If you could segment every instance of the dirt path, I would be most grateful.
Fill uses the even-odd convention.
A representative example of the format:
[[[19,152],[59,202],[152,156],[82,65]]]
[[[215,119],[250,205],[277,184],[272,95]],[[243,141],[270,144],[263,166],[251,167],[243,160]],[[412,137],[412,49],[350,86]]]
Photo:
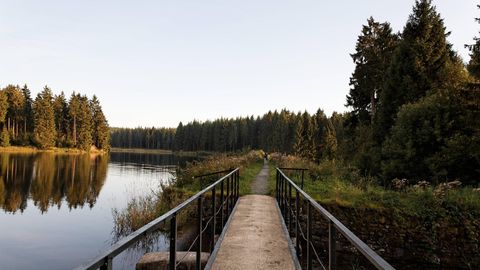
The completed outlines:
[[[252,183],[251,190],[253,194],[257,194],[264,195],[268,194],[268,184],[269,170],[268,161],[264,159],[264,163],[263,167]]]

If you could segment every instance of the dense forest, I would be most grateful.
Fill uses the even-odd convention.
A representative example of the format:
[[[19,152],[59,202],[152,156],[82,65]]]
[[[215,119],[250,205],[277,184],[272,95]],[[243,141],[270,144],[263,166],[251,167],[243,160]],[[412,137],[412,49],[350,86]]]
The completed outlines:
[[[339,160],[356,167],[364,174],[374,176],[388,181],[394,178],[403,178],[436,182],[459,179],[466,183],[477,184],[480,178],[480,39],[475,38],[472,45],[465,45],[471,52],[471,59],[466,65],[447,40],[449,34],[440,15],[430,0],[417,0],[402,32],[395,33],[388,22],[378,22],[370,17],[358,37],[355,50],[351,55],[355,68],[350,80],[350,90],[345,103],[352,111],[342,114],[334,113],[328,118],[320,108],[315,114],[291,112],[287,110],[269,112],[261,117],[251,117],[179,124],[176,129],[160,128],[112,129],[112,147],[133,147],[196,151],[234,151],[251,148],[275,152],[291,153],[319,162],[323,159]]]
[[[24,146],[33,145],[43,149],[54,147],[67,147],[90,150],[93,145],[99,149],[108,150],[110,134],[108,123],[96,96],[89,100],[87,96],[73,92],[68,102],[63,92],[55,96],[47,85],[37,96],[33,101],[31,93],[27,86],[22,87],[9,85],[0,90],[0,146],[6,147],[11,145]]]

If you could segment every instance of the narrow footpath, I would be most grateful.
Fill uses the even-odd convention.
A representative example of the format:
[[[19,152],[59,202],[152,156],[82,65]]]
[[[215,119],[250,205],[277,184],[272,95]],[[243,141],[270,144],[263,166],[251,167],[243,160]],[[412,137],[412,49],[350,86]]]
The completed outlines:
[[[292,256],[289,248],[287,239],[283,229],[280,216],[274,198],[266,195],[248,195],[240,198],[238,204],[215,259],[211,269],[295,269]],[[268,194],[268,188],[269,166],[266,160],[264,166],[252,184],[252,192],[256,194]]]

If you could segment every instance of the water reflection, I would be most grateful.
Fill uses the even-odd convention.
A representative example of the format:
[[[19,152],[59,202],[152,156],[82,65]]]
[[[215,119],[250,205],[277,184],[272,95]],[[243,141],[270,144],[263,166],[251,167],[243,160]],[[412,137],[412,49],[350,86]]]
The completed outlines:
[[[107,174],[108,156],[72,155],[63,155],[47,153],[26,154],[8,153],[0,153],[0,207],[10,213],[23,212],[27,207],[28,198],[44,214],[49,208],[55,206],[59,208],[65,203],[69,209],[86,206],[93,207],[104,183]]]

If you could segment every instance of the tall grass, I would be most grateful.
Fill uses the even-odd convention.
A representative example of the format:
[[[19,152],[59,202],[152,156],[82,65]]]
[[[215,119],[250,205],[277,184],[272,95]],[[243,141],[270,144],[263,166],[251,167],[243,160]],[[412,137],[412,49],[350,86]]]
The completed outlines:
[[[181,203],[199,191],[204,187],[220,178],[222,175],[215,176],[203,179],[202,181],[194,176],[240,167],[241,176],[240,183],[240,191],[241,195],[250,193],[249,187],[252,175],[260,170],[258,165],[263,156],[263,152],[259,151],[252,151],[242,154],[219,154],[210,156],[200,161],[189,162],[184,168],[178,170],[176,177],[169,185],[159,185],[158,190],[154,191],[150,194],[135,197],[130,201],[125,209],[113,209],[114,227],[113,233],[118,238],[129,234]],[[187,208],[186,210],[181,212],[177,219],[180,224],[196,213],[194,209]]]

